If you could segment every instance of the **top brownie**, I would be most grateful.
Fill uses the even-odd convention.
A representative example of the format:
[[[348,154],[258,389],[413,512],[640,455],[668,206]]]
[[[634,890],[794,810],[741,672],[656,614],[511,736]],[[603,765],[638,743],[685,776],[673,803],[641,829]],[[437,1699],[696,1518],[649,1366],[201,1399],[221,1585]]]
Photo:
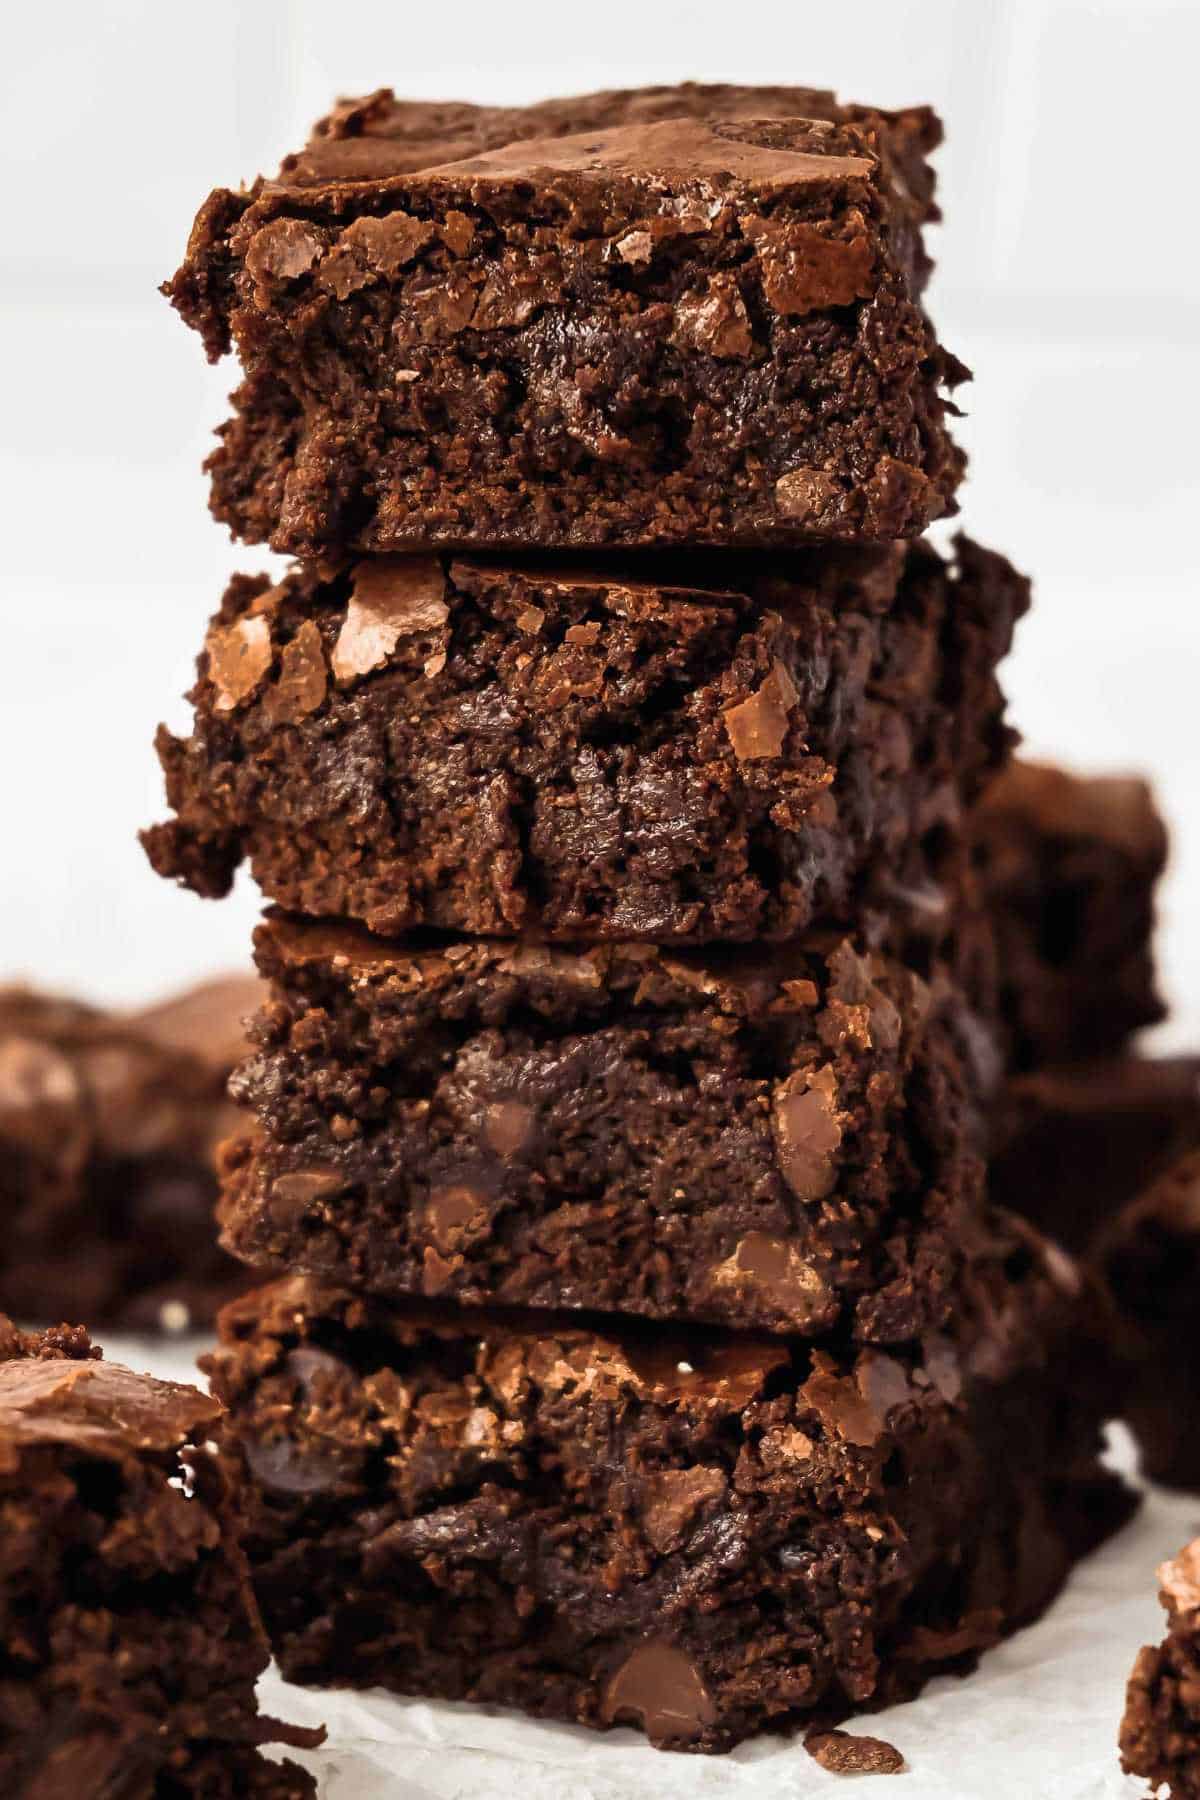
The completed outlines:
[[[887,115],[800,89],[683,88],[601,95],[525,109],[407,106],[385,95],[341,106],[273,179],[212,194],[196,219],[183,266],[165,289],[214,357],[236,346],[247,375],[211,463],[214,511],[240,536],[304,556],[341,548],[632,546],[677,543],[753,545],[914,537],[953,507],[964,461],[945,433],[945,389],[965,373],[937,344],[918,299],[929,267],[919,234],[934,211],[926,156],[939,131],[926,111]]]

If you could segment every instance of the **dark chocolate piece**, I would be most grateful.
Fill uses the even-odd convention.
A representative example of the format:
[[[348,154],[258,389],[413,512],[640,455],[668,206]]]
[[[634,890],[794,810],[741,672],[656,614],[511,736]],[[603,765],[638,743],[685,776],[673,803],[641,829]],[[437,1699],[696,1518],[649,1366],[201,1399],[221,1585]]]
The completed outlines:
[[[1022,1069],[1118,1052],[1136,1030],[1163,1017],[1153,966],[1154,887],[1166,861],[1167,836],[1146,783],[1130,777],[1079,777],[1049,766],[1016,762],[990,786],[975,813],[976,857],[997,937],[1002,1006],[1011,1036],[1011,1066]]]
[[[230,1090],[254,1112],[257,1130],[227,1147],[221,1210],[226,1245],[252,1265],[333,1277],[375,1292],[703,1319],[816,1335],[845,1319],[866,1342],[907,1340],[945,1319],[962,1255],[960,1216],[976,1207],[981,1183],[978,1096],[957,1038],[958,997],[838,938],[803,940],[773,952],[667,952],[648,945],[605,945],[583,953],[483,940],[423,948],[274,916],[257,931],[257,959],[274,995],[252,1029],[258,1052],[236,1073]]]
[[[85,1317],[93,1327],[177,1331],[208,1322],[246,1279],[216,1243],[214,1151],[236,1118],[224,1092],[230,1069],[246,1046],[240,1020],[262,1000],[260,984],[250,976],[219,979],[136,1015],[116,1015],[16,987],[0,991],[0,1201],[6,1226],[0,1246],[0,1307],[23,1319]]]
[[[1154,1794],[1165,1790],[1169,1800],[1196,1800],[1200,1793],[1200,1538],[1158,1569],[1161,1598],[1168,1615],[1169,1632],[1161,1646],[1141,1649],[1128,1684],[1126,1707],[1120,1731],[1121,1762],[1125,1772],[1145,1778]]]
[[[383,95],[344,104],[274,179],[212,194],[195,221],[184,264],[164,289],[214,357],[235,346],[247,374],[211,465],[214,510],[239,536],[307,557],[347,546],[370,552],[420,548],[781,544],[914,537],[953,507],[964,459],[946,432],[947,392],[966,372],[939,346],[919,303],[928,265],[920,237],[932,184],[922,160],[938,129],[928,113],[886,114],[801,90],[687,89],[592,96],[503,113],[404,106]]]
[[[956,1669],[1047,1604],[1075,1559],[1128,1514],[1128,1498],[1098,1463],[1098,1426],[1072,1379],[1065,1318],[1075,1304],[1030,1242],[1001,1236],[977,1306],[963,1305],[952,1336],[931,1336],[918,1353],[826,1352],[792,1340],[700,1331],[386,1304],[296,1278],[232,1304],[208,1370],[231,1415],[250,1473],[248,1547],[274,1651],[287,1678],[503,1704],[596,1727],[636,1724],[661,1748],[720,1751],[759,1730],[820,1723],[913,1694],[935,1670]]]
[[[960,816],[1009,746],[995,670],[1027,601],[1028,586],[1003,560],[962,539],[953,563],[923,545],[866,552],[792,552],[757,558],[568,570],[425,557],[373,558],[324,581],[312,568],[293,570],[280,585],[236,579],[208,633],[188,740],[160,730],[159,749],[176,818],[145,835],[154,866],[205,894],[224,894],[243,856],[270,898],[301,914],[358,918],[380,933],[425,925],[503,936],[534,928],[552,939],[744,940],[781,937],[861,913],[863,894],[907,870],[909,883],[938,881]]]
[[[301,1800],[316,1793],[313,1779],[292,1764],[267,1763],[257,1746],[275,1741],[310,1746],[321,1737],[259,1716],[253,1690],[269,1656],[240,1545],[233,1465],[217,1459],[220,1406],[199,1391],[102,1362],[79,1327],[26,1336],[0,1318],[0,1741],[0,1793],[36,1800],[178,1800]]]

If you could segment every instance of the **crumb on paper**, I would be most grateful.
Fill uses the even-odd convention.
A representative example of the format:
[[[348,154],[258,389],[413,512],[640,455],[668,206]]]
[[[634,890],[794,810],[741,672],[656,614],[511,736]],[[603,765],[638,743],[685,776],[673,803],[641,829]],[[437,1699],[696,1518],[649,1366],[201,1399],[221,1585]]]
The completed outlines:
[[[804,1741],[805,1750],[827,1771],[846,1774],[882,1773],[886,1774],[900,1773],[905,1767],[903,1755],[888,1741],[866,1735],[856,1735],[840,1730],[813,1730],[808,1733]]]

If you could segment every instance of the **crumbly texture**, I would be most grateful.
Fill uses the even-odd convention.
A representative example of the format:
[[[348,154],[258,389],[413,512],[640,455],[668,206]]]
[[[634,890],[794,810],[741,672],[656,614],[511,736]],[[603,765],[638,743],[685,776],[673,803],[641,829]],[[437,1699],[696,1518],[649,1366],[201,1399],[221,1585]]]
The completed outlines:
[[[664,1749],[721,1751],[758,1730],[820,1724],[913,1694],[932,1672],[958,1668],[1048,1603],[1074,1559],[1128,1514],[1128,1498],[1097,1462],[1097,1424],[1069,1385],[1070,1352],[1058,1346],[1067,1301],[1028,1243],[1008,1243],[961,1338],[932,1337],[913,1355],[811,1349],[795,1340],[480,1313],[385,1305],[295,1278],[236,1303],[223,1314],[221,1346],[207,1363],[250,1470],[248,1549],[274,1652],[289,1679],[497,1703],[596,1727],[634,1723]]]
[[[0,1321],[0,1792],[47,1800],[182,1800],[193,1795],[208,1800],[296,1800],[316,1794],[313,1780],[291,1764],[268,1764],[257,1751],[264,1742],[314,1743],[314,1736],[258,1716],[253,1688],[269,1657],[237,1532],[236,1482],[211,1441],[220,1428],[220,1406],[199,1391],[102,1362],[78,1327],[29,1336]]]
[[[1195,1800],[1200,1794],[1200,1540],[1196,1540],[1158,1570],[1161,1598],[1168,1615],[1169,1633],[1162,1645],[1141,1649],[1128,1684],[1126,1707],[1120,1731],[1121,1762],[1125,1772],[1145,1778],[1154,1793],[1165,1790],[1168,1800]]]
[[[1114,1310],[1123,1369],[1122,1412],[1137,1438],[1145,1474],[1168,1485],[1200,1491],[1200,1446],[1195,1425],[1200,1386],[1200,1107],[1196,1110],[1192,1147],[1125,1206],[1098,1236],[1091,1255]]]
[[[1011,1066],[1019,1070],[1119,1051],[1135,1031],[1163,1017],[1153,966],[1154,890],[1167,858],[1166,832],[1146,783],[1131,777],[1079,777],[1048,766],[1016,761],[990,786],[975,814],[976,858],[997,934],[1002,1006],[1011,1036]]]
[[[372,558],[324,579],[311,565],[294,569],[280,584],[237,577],[211,625],[199,666],[192,736],[157,738],[175,819],[144,834],[153,866],[205,895],[223,895],[244,857],[269,898],[300,914],[354,918],[385,934],[425,925],[500,936],[534,928],[551,939],[744,940],[780,937],[861,914],[863,895],[898,877],[936,881],[963,810],[1009,747],[996,673],[1029,589],[1006,561],[962,539],[953,563],[926,546],[733,557],[717,570],[679,557],[662,566],[561,570],[434,557]]]
[[[207,1323],[245,1280],[216,1243],[214,1151],[235,1120],[224,1090],[231,1067],[246,1048],[240,1021],[263,998],[258,983],[250,975],[214,981],[137,1015],[117,1015],[19,988],[0,990],[0,1202],[6,1226],[0,1246],[0,1306],[23,1320],[86,1317],[93,1327],[172,1331]]]
[[[252,1030],[258,1051],[235,1075],[231,1089],[253,1112],[256,1129],[226,1147],[221,1212],[226,1246],[253,1266],[334,1277],[372,1292],[709,1320],[815,1335],[846,1322],[864,1341],[899,1342],[940,1324],[950,1306],[962,1253],[960,1217],[976,1203],[982,1179],[975,1089],[957,1038],[957,994],[932,990],[905,968],[833,938],[772,953],[668,953],[649,946],[613,945],[582,952],[480,940],[421,950],[344,929],[273,918],[258,929],[257,958],[274,994]]]
[[[525,112],[476,113],[464,144],[463,109],[406,108],[388,98],[346,103],[274,179],[212,194],[195,221],[183,266],[163,290],[215,357],[235,347],[246,375],[210,466],[214,511],[238,536],[299,555],[422,548],[781,544],[914,537],[953,508],[964,460],[946,432],[947,391],[967,373],[938,344],[919,302],[928,264],[919,238],[932,182],[918,173],[935,126],[928,114],[888,115],[795,90],[691,89],[591,96]]]

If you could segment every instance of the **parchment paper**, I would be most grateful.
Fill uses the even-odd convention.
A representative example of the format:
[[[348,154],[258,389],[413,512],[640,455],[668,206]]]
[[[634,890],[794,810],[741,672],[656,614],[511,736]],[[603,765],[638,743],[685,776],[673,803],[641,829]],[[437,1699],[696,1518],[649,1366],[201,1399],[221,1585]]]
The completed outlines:
[[[1141,1510],[1121,1534],[1077,1569],[1065,1592],[1041,1621],[986,1655],[970,1678],[937,1680],[914,1702],[863,1718],[860,1728],[892,1742],[906,1756],[906,1772],[892,1777],[837,1777],[816,1766],[798,1738],[757,1740],[722,1758],[656,1753],[631,1729],[599,1734],[468,1706],[404,1701],[379,1692],[316,1692],[287,1685],[272,1668],[260,1685],[261,1704],[277,1717],[329,1727],[328,1744],[318,1752],[293,1754],[318,1774],[321,1800],[624,1800],[648,1794],[659,1800],[789,1800],[865,1791],[883,1800],[1051,1800],[1134,1800],[1146,1786],[1120,1773],[1116,1742],[1125,1684],[1139,1645],[1160,1640],[1165,1622],[1156,1595],[1155,1568],[1200,1531],[1200,1499],[1147,1487]],[[194,1381],[198,1341],[169,1343],[105,1339],[106,1355],[170,1378]],[[1110,1459],[1125,1472],[1133,1469],[1132,1445],[1121,1428],[1112,1429]]]

